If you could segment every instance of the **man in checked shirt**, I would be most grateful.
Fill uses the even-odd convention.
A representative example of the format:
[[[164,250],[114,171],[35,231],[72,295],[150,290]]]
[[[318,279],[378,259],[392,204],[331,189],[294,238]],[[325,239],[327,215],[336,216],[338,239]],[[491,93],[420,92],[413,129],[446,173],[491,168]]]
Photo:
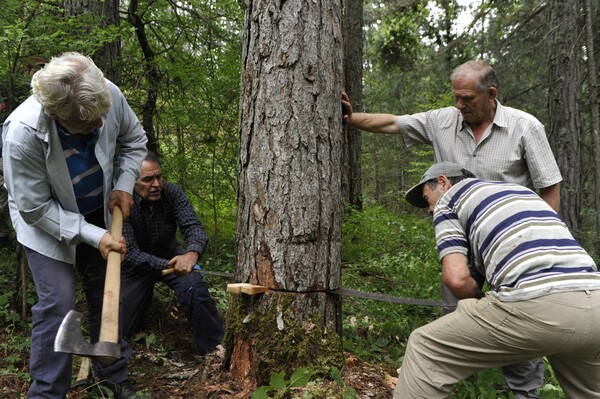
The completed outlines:
[[[138,330],[151,303],[155,283],[161,281],[174,291],[178,302],[186,316],[190,325],[198,352],[203,355],[213,350],[222,340],[224,332],[220,316],[204,282],[202,274],[195,269],[208,241],[208,238],[189,201],[180,187],[172,183],[164,182],[159,157],[150,151],[141,165],[141,173],[135,184],[133,197],[134,201],[129,219],[124,223],[123,232],[127,245],[127,251],[122,270],[122,287],[121,291],[123,330],[126,336],[130,336]],[[181,247],[176,237],[179,228],[185,240],[185,249]],[[164,269],[173,269],[172,273],[162,275]]]

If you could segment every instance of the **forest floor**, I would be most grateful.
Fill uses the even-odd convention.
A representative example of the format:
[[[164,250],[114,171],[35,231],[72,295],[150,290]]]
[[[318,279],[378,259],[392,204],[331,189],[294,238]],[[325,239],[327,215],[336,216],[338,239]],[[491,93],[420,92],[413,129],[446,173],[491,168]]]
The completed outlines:
[[[174,305],[166,305],[148,314],[147,325],[153,326],[137,336],[131,342],[134,348],[134,355],[130,364],[130,380],[138,390],[150,392],[155,399],[206,399],[210,398],[227,399],[241,399],[250,398],[256,387],[248,385],[232,376],[225,368],[225,350],[221,347],[204,357],[198,357],[185,318]],[[347,352],[345,363],[341,370],[343,381],[343,388],[333,380],[327,378],[319,380],[317,388],[313,382],[294,390],[289,398],[341,399],[351,397],[343,394],[343,389],[354,388],[357,399],[387,399],[392,397],[393,379],[389,373],[396,374],[391,370],[385,370],[381,367],[364,362]],[[13,366],[19,371],[7,373],[4,363],[0,375],[0,398],[25,398],[28,383],[25,378],[28,367],[28,351],[24,350],[20,352],[20,361],[14,361],[16,348],[3,347],[4,357],[11,357]],[[112,398],[111,394],[98,389],[97,383],[90,383],[70,392],[66,398],[71,399]],[[29,334],[29,331],[9,331],[4,327],[0,332],[0,342],[8,342],[10,334]],[[79,357],[74,357],[74,377],[78,374]]]

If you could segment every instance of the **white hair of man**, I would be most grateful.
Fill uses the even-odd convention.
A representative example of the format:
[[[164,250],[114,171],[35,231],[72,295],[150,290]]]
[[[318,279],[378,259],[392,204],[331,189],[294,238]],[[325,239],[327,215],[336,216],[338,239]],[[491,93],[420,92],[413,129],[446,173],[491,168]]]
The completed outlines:
[[[68,120],[73,112],[81,121],[92,121],[106,114],[111,106],[111,97],[102,71],[96,66],[91,58],[74,52],[69,52],[53,58],[46,64],[44,68],[35,73],[31,83],[33,96],[42,104],[45,113],[52,119]]]

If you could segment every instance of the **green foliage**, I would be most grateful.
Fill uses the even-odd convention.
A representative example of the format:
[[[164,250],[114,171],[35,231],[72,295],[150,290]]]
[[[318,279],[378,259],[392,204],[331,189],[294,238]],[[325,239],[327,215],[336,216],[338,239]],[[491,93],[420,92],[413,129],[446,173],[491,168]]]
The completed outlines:
[[[431,219],[409,215],[400,216],[381,207],[367,207],[361,212],[352,212],[347,215],[343,224],[342,247],[343,259],[342,286],[369,292],[379,292],[394,296],[407,298],[434,299],[439,298],[440,273]],[[439,316],[436,308],[404,305],[348,298],[344,302],[343,314],[344,348],[365,360],[387,363],[393,371],[400,366],[405,347],[406,340],[413,329]]]
[[[328,386],[323,379],[318,378],[312,382],[313,373],[309,370],[303,367],[296,370],[292,375],[289,380],[285,380],[285,372],[272,372],[270,378],[269,385],[261,386],[254,391],[251,397],[253,399],[277,399],[291,396],[293,399],[357,399],[357,392],[351,387],[346,387],[339,369],[334,366],[331,370],[331,378],[336,385],[335,389]],[[294,392],[295,388],[303,388],[301,396]]]
[[[451,399],[465,399],[469,398],[492,399],[497,399],[502,398],[513,399],[514,397],[512,393],[508,394],[509,396],[498,387],[504,387],[505,381],[504,377],[499,369],[490,369],[478,372],[477,374],[469,379],[459,382],[455,387],[453,395],[450,396]]]
[[[554,383],[554,384],[549,383],[544,385],[541,389],[540,395],[540,399],[560,399],[565,398],[565,396],[562,390],[559,385],[555,382]]]
[[[450,397],[450,399],[514,399],[514,394],[506,390],[504,377],[500,369],[490,369],[478,372],[477,374],[456,384],[453,393]],[[539,393],[540,399],[563,399],[565,396],[556,379],[547,359],[544,358],[545,376],[545,383],[541,388]]]
[[[557,381],[554,373],[549,363],[546,358],[544,358],[545,382],[540,391],[540,399],[560,399],[565,398],[564,392],[560,386]]]
[[[133,337],[133,341],[136,342],[144,342],[145,345],[148,350],[156,340],[156,338],[155,334],[151,333],[138,333]]]
[[[386,70],[390,69],[398,65],[405,68],[413,65],[421,47],[421,39],[419,35],[419,23],[415,16],[420,15],[417,13],[401,13],[397,14],[387,14],[395,16],[392,18],[384,18],[381,27],[373,33],[373,40],[376,46],[375,51],[379,55],[382,68]]]
[[[24,366],[28,355],[31,342],[28,332],[30,328],[29,320],[22,320],[16,301],[21,305],[22,297],[19,292],[20,285],[15,287],[14,280],[15,272],[14,254],[6,247],[0,251],[0,298],[0,382],[8,381],[13,382],[18,386],[29,381],[29,374]],[[20,393],[14,391],[0,383],[0,397],[22,397]],[[29,293],[34,291],[30,280],[28,279],[25,284]],[[35,299],[35,295],[27,295],[26,304],[30,305]]]
[[[254,399],[265,399],[269,398],[278,399],[284,398],[293,388],[305,386],[310,380],[313,374],[307,369],[302,367],[293,372],[289,380],[285,380],[285,372],[272,372],[270,378],[269,385],[260,387],[255,390],[250,398]],[[275,396],[268,396],[268,392],[272,392]]]
[[[356,391],[350,387],[346,387],[339,369],[335,367],[332,367],[331,375],[333,379],[341,390],[342,398],[345,399],[356,399],[357,397]]]
[[[345,217],[342,229],[342,260],[344,264],[360,263],[386,256],[404,254],[415,259],[423,258],[423,262],[430,262],[437,257],[435,250],[435,242],[432,222],[424,211],[421,216],[403,215],[401,216],[382,207],[377,205],[367,207],[362,211],[351,211]],[[410,252],[414,250],[419,251],[418,253]]]

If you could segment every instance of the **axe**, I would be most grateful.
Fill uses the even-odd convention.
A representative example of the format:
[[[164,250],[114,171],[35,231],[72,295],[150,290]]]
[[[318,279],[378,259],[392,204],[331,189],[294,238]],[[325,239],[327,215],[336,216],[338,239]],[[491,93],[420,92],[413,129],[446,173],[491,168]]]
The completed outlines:
[[[113,364],[120,356],[120,346],[118,342],[119,320],[121,253],[110,251],[107,258],[107,262],[99,339],[97,343],[92,345],[83,338],[81,327],[82,314],[71,309],[63,320],[58,330],[54,345],[54,351],[62,352],[97,358],[105,364]],[[119,206],[114,206],[110,233],[115,240],[120,241],[122,234],[123,216]]]

